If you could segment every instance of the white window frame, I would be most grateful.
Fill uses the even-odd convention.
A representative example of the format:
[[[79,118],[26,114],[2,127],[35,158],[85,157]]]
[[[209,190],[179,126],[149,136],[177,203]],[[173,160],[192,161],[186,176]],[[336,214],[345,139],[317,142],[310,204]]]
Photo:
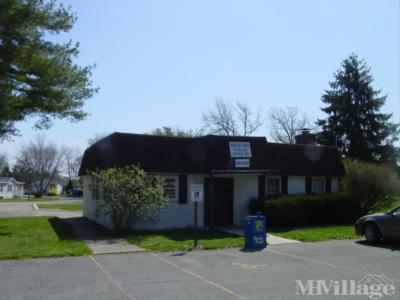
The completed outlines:
[[[266,178],[265,187],[266,191],[266,195],[277,195],[281,194],[281,178],[277,176],[270,176]],[[268,180],[270,180],[271,179],[278,180],[278,192],[269,192],[268,189]]]
[[[325,192],[326,190],[326,183],[325,178],[321,177],[313,177],[312,180],[312,188],[311,190],[313,194],[321,194]],[[313,183],[317,180],[322,180],[322,191],[320,192],[315,191],[314,187],[315,183]]]
[[[164,189],[164,180],[167,179],[174,179],[175,181],[175,198],[171,198],[167,197],[167,200],[170,202],[178,202],[179,198],[179,178],[178,176],[170,175],[160,175],[154,177],[158,177]]]

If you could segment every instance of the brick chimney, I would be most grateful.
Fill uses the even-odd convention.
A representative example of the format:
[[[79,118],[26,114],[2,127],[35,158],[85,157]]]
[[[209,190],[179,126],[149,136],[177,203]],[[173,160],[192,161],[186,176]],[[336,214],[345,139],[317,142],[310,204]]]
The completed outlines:
[[[316,143],[315,134],[311,134],[310,131],[310,129],[304,128],[305,129],[301,129],[301,134],[295,136],[295,140],[296,144],[315,145],[316,145]]]

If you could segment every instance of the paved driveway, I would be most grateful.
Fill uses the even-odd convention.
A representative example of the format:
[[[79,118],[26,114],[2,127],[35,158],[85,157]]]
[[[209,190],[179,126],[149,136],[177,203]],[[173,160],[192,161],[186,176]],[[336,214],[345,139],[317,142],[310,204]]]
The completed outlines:
[[[322,299],[370,299],[365,296],[355,297],[329,296],[296,296],[296,280],[320,279],[325,280],[359,280],[368,274],[383,274],[394,282],[397,290],[393,296],[386,296],[380,299],[400,299],[400,247],[392,245],[379,247],[373,247],[351,241],[330,241],[319,243],[304,243],[270,246],[267,251],[248,253],[235,249],[211,251],[197,251],[186,253],[164,253],[160,254],[144,253],[52,259],[42,259],[18,261],[0,261],[0,299],[168,299]]]
[[[67,198],[63,198],[55,201],[31,202],[0,202],[0,217],[28,216],[57,216],[61,218],[66,218],[83,216],[81,211],[62,211],[58,210],[44,209],[36,210],[34,207],[34,203],[45,204],[52,204],[75,203],[83,201],[79,199]]]

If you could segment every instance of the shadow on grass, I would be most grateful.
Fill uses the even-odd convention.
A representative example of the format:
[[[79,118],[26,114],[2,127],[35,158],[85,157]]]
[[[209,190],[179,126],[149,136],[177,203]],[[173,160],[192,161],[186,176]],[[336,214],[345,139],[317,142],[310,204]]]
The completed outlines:
[[[101,240],[107,243],[108,239],[111,243],[115,243],[115,239],[122,238],[122,236],[84,217],[78,217],[64,218],[60,219],[55,217],[50,219],[51,224],[60,239],[71,239],[89,241],[97,241]]]
[[[400,240],[392,240],[384,241],[382,240],[376,243],[368,243],[368,242],[364,240],[359,240],[361,241],[356,241],[357,244],[369,247],[373,247],[378,248],[388,249],[392,251],[400,251]]]
[[[79,240],[75,234],[74,231],[73,226],[60,219],[56,217],[51,217],[50,219],[49,217],[49,222],[52,227],[54,231],[61,240]]]

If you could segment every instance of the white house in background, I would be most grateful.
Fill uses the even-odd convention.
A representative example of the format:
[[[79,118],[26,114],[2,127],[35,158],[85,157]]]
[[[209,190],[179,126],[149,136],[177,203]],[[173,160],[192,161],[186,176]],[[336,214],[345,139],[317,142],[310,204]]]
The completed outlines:
[[[84,185],[83,215],[110,228],[111,224],[110,219],[96,214],[97,205],[102,201],[100,194],[90,190],[92,180],[88,172],[115,166],[139,165],[148,175],[160,177],[164,185],[164,189],[169,201],[167,206],[158,212],[159,220],[156,224],[140,222],[134,225],[139,229],[155,229],[181,227],[190,227],[194,225],[193,204],[190,200],[192,185],[203,186],[204,201],[198,204],[198,223],[201,227],[242,225],[244,217],[248,212],[249,201],[253,198],[263,200],[283,194],[309,194],[337,192],[339,179],[345,172],[336,148],[316,145],[313,135],[305,131],[296,138],[296,144],[286,144],[270,143],[263,137],[217,136],[210,135],[192,138],[168,137],[136,134],[114,133],[100,140],[85,151],[80,170]]]
[[[0,177],[0,198],[10,198],[22,196],[24,195],[24,185],[25,183],[17,181],[12,177]]]
[[[50,183],[45,182],[44,185],[47,185],[45,193],[46,194],[59,195],[63,192],[63,188],[66,183],[65,184],[65,180],[61,179],[54,179],[49,182]],[[38,193],[40,190],[40,183],[38,182],[33,182],[32,185],[32,192],[34,193]]]

